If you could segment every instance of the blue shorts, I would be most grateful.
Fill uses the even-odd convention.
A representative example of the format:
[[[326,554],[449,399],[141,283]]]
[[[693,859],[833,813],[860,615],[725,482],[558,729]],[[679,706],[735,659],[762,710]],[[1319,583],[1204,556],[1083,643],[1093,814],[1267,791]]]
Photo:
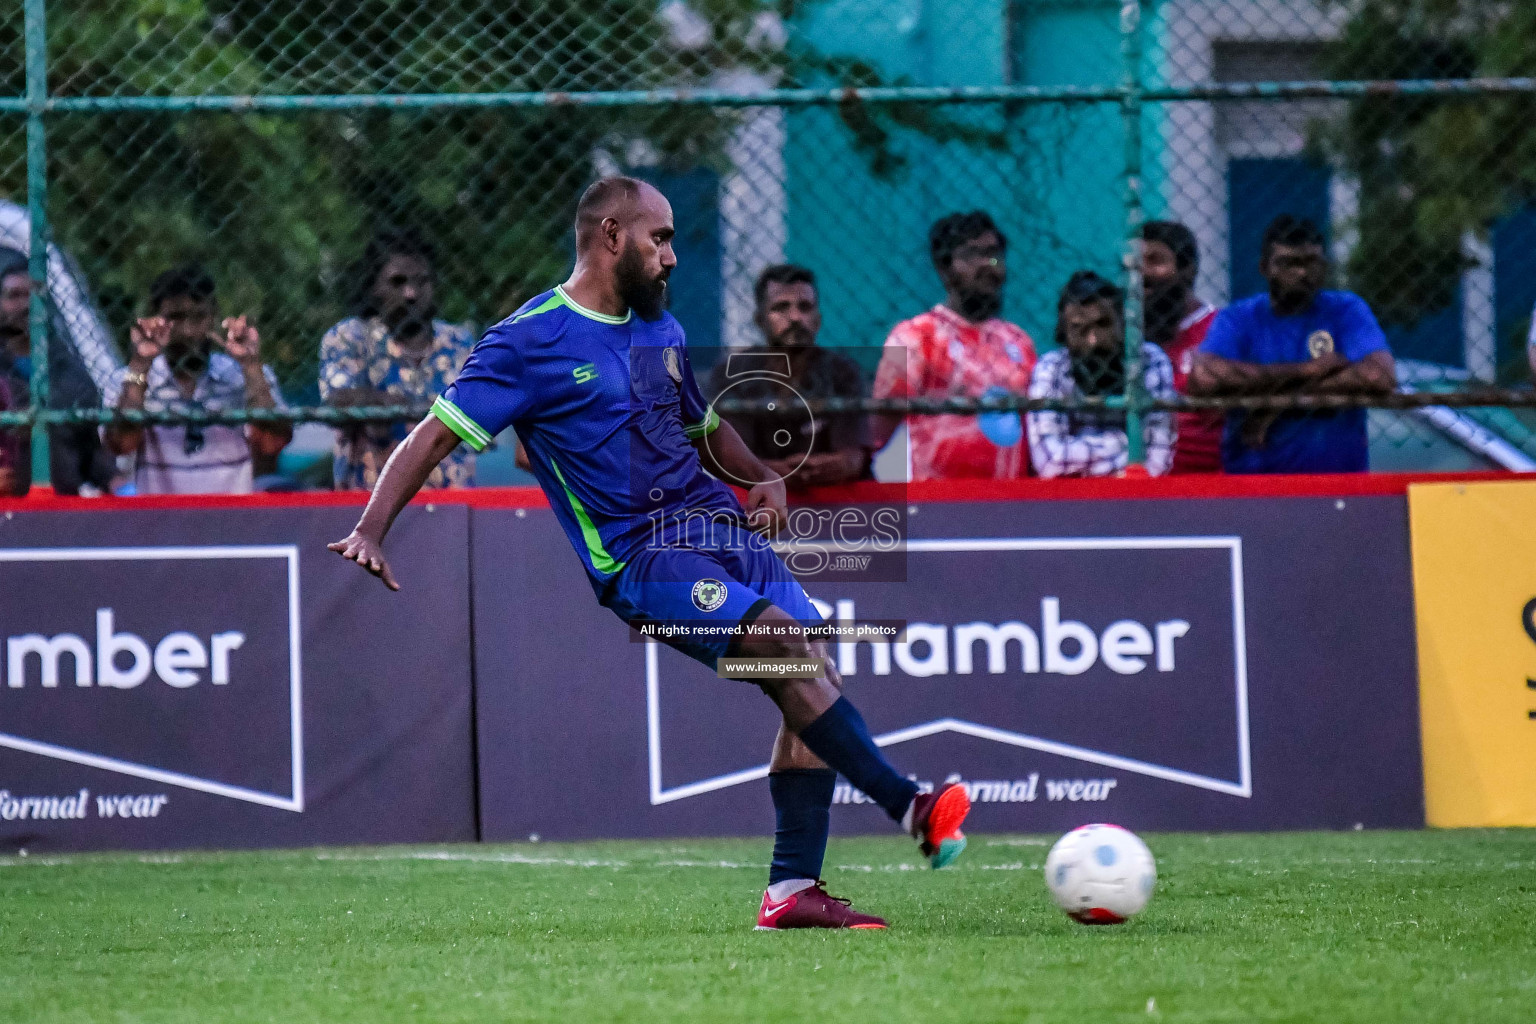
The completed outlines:
[[[718,658],[726,655],[732,643],[731,628],[756,618],[771,604],[807,626],[824,621],[797,580],[774,551],[763,542],[724,548],[678,547],[648,547],[633,557],[607,586],[599,601],[632,626],[678,624],[688,627],[688,636],[657,636],[665,642],[713,669]]]

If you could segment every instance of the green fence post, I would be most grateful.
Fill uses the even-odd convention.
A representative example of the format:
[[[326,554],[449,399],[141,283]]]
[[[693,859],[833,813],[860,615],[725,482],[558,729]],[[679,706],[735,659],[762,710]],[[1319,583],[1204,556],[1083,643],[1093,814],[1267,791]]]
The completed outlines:
[[[48,408],[49,381],[48,368],[49,299],[47,278],[48,254],[46,137],[43,114],[47,95],[47,70],[45,0],[24,0],[24,23],[27,118],[27,180],[29,223],[30,327],[31,381],[31,483],[34,488],[48,488],[50,483],[50,449],[47,425],[37,420],[38,413]]]
[[[1127,233],[1123,253],[1123,279],[1125,283],[1125,409],[1128,446],[1127,466],[1144,466],[1146,458],[1143,427],[1146,398],[1143,378],[1144,368],[1141,356],[1142,320],[1141,244],[1140,235],[1143,220],[1142,191],[1142,121],[1143,99],[1142,62],[1142,29],[1145,0],[1121,0],[1120,25],[1123,68],[1121,107],[1125,133],[1123,183]]]

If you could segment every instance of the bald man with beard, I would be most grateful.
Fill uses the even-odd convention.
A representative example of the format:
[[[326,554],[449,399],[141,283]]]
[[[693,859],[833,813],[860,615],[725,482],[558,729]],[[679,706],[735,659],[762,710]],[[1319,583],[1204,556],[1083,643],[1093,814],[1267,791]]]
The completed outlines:
[[[665,310],[668,277],[676,265],[672,208],[658,190],[633,178],[598,180],[583,193],[576,216],[577,262],[570,277],[488,331],[429,415],[391,455],[355,530],[329,548],[399,589],[382,549],[391,522],[439,462],[463,441],[479,452],[507,426],[515,427],[531,465],[599,600],[627,623],[660,626],[668,644],[715,670],[721,657],[819,659],[815,677],[752,679],[774,703],[782,723],[771,754],[768,782],[776,813],[774,852],[757,928],[885,928],[886,922],[828,894],[821,879],[836,772],[842,774],[913,837],[933,868],[946,866],[965,848],[960,826],[970,808],[965,788],[952,782],[926,794],[887,762],[856,708],[840,693],[841,680],[823,642],[806,634],[822,617],[766,539],[786,520],[784,481],[763,465],[699,394],[681,326]],[[743,504],[722,480],[737,482],[748,492]]]

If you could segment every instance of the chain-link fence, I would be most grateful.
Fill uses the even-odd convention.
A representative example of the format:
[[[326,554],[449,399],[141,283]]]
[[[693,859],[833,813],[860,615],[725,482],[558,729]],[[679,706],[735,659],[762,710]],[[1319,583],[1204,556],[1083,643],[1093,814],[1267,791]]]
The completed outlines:
[[[672,309],[702,350],[759,344],[753,285],[760,270],[792,260],[816,270],[825,344],[860,353],[871,377],[892,326],[945,300],[927,231],[954,210],[985,209],[1008,238],[1003,317],[1025,328],[1042,354],[1082,334],[1077,370],[1038,404],[1065,404],[1095,422],[1129,416],[1131,462],[1169,402],[1144,334],[1168,356],[1169,382],[1247,421],[1244,442],[1261,449],[1301,416],[1295,407],[1367,404],[1374,468],[1536,468],[1536,422],[1525,407],[1531,308],[1536,303],[1536,8],[1500,0],[25,0],[0,11],[0,248],[31,255],[33,322],[3,313],[10,365],[29,367],[34,396],[51,393],[17,329],[68,346],[99,393],[122,364],[154,278],[192,260],[209,269],[222,314],[246,314],[259,327],[263,357],[301,422],[379,414],[322,403],[318,349],[326,331],[367,303],[370,238],[404,230],[424,240],[440,319],[479,331],[562,278],[571,263],[573,206],[593,177],[619,171],[654,181],[671,198],[679,227]],[[1224,377],[1230,365],[1195,367],[1181,325],[1203,305],[1281,292],[1265,231],[1280,213],[1316,227],[1278,242],[1285,256],[1319,242],[1330,287],[1356,292],[1375,314],[1396,363],[1356,372],[1370,344],[1352,309],[1312,329],[1310,354],[1328,366]],[[1058,305],[1074,272],[1091,270],[1121,287],[1127,329],[1067,330]],[[1144,293],[1138,259],[1142,220],[1187,226],[1193,249],[1157,236],[1176,258]],[[1265,344],[1265,324],[1226,344],[1235,361],[1297,363],[1241,346]],[[1180,419],[1190,436],[1220,434],[1220,419]],[[185,404],[181,420],[240,419]],[[53,389],[51,419],[81,418]],[[2,421],[32,422],[23,394]],[[992,409],[1028,407],[1022,396],[989,399]]]

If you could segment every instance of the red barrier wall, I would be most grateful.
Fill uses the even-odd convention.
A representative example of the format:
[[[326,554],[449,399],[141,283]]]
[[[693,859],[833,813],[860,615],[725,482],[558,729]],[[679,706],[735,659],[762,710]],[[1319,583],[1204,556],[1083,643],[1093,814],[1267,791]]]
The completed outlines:
[[[1503,472],[1468,473],[1380,473],[1289,476],[1183,476],[1152,479],[1084,479],[997,481],[970,480],[898,484],[864,483],[816,489],[803,495],[791,495],[791,504],[830,504],[887,501],[899,493],[912,502],[987,501],[1107,500],[1405,495],[1412,483],[1511,480],[1528,475]],[[211,508],[331,507],[363,504],[368,496],[361,492],[300,492],[244,495],[162,495],[125,498],[73,498],[44,493],[19,499],[0,499],[0,511],[86,511]],[[460,504],[485,508],[532,508],[548,506],[537,486],[435,492],[418,496],[416,503]]]

